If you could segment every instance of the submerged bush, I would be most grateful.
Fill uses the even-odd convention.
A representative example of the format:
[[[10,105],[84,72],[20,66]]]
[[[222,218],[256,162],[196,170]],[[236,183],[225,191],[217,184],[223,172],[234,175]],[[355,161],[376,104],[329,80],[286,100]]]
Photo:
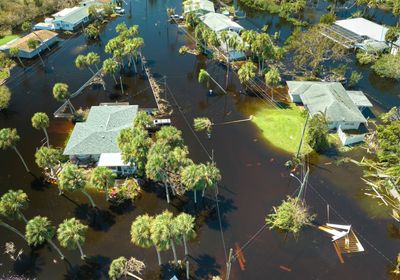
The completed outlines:
[[[378,59],[372,67],[372,68],[378,76],[385,78],[400,79],[400,54],[395,55],[389,54],[384,54]]]
[[[363,65],[374,63],[376,61],[376,57],[375,55],[366,53],[366,52],[361,51],[357,53],[356,56],[358,62]]]

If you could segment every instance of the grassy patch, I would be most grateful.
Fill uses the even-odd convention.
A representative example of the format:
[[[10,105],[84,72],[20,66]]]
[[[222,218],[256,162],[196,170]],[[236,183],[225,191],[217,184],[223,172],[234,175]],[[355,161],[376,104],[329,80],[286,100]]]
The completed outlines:
[[[16,35],[5,35],[7,36],[0,37],[0,46],[7,43],[12,40],[20,36]]]
[[[289,153],[296,153],[300,142],[302,131],[305,121],[305,117],[300,108],[299,108],[292,104],[286,109],[262,108],[255,113],[252,121],[260,128],[264,137],[273,145]],[[302,149],[302,153],[307,153],[311,151],[311,148],[303,141]]]

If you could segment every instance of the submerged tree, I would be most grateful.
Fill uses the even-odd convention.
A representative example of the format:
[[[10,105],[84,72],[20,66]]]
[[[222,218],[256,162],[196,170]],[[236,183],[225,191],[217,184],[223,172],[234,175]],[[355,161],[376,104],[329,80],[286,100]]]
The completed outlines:
[[[18,60],[22,67],[25,68],[25,66],[21,59],[20,54],[20,49],[16,47],[14,47],[10,49],[9,52],[12,57],[17,57]]]
[[[151,237],[153,242],[160,250],[164,250],[172,248],[175,264],[178,261],[177,256],[175,244],[174,240],[176,239],[177,233],[177,229],[174,223],[173,214],[166,209],[162,214],[157,215],[154,219],[151,225]]]
[[[185,253],[186,257],[189,253],[187,245],[187,241],[195,237],[196,236],[195,227],[195,218],[191,215],[183,212],[174,218],[174,224],[175,228],[176,226],[177,238],[179,241],[183,241]]]
[[[50,176],[53,177],[57,177],[56,170],[56,168],[60,166],[63,159],[62,151],[59,149],[54,148],[50,147],[43,146],[35,152],[35,161],[37,165],[41,168],[45,170],[49,169],[50,171]],[[59,189],[60,190],[60,194],[61,194],[61,190]]]
[[[24,166],[27,172],[29,173],[30,171],[25,161],[16,146],[20,139],[16,129],[14,128],[4,128],[0,130],[0,149],[4,150],[10,148],[11,148],[16,152]]]
[[[105,74],[111,74],[114,80],[115,84],[118,84],[115,74],[120,70],[120,67],[117,61],[114,60],[116,59],[110,58],[109,58],[103,61],[103,70]]]
[[[272,101],[274,98],[274,87],[278,86],[281,81],[281,77],[279,71],[276,67],[272,67],[265,75],[265,83],[272,88],[271,89]]]
[[[241,66],[238,71],[238,75],[240,82],[245,86],[243,87],[247,88],[247,84],[255,78],[256,74],[257,67],[255,66],[253,62],[248,61]]]
[[[8,108],[9,103],[11,98],[11,91],[8,89],[9,88],[3,85],[0,85],[0,111],[5,109]]]
[[[210,138],[211,135],[213,124],[209,118],[204,117],[194,118],[194,127],[195,131],[206,131]]]
[[[50,220],[47,217],[37,216],[30,220],[29,220],[26,226],[26,231],[25,236],[27,241],[29,245],[38,246],[43,244],[47,241],[58,253],[63,260],[64,256],[59,248],[55,244],[52,240],[55,234],[55,228],[51,224]]]
[[[109,197],[108,192],[109,188],[113,186],[115,181],[116,175],[112,170],[106,167],[102,166],[97,166],[97,167],[93,169],[92,174],[91,172],[90,182],[95,188],[101,190],[105,192],[105,195],[107,202]]]
[[[27,223],[28,221],[22,212],[24,210],[28,208],[29,204],[29,200],[27,194],[21,190],[13,191],[15,190],[10,190],[1,196],[0,201],[0,214],[5,217],[12,220],[16,219],[20,219]]]
[[[129,260],[122,256],[120,257],[115,259],[111,262],[108,274],[111,279],[113,280],[117,280],[123,277],[130,276],[139,280],[143,279],[134,274],[132,273],[136,273],[141,274],[141,273],[145,267],[145,265],[143,262],[136,259],[132,257]]]
[[[38,112],[34,114],[31,120],[32,121],[32,125],[35,129],[39,130],[42,129],[46,137],[47,146],[50,147],[49,138],[48,134],[47,129],[49,126],[49,118],[46,113],[42,112]]]
[[[83,252],[82,247],[85,241],[85,236],[88,226],[84,225],[78,220],[74,218],[70,218],[72,219],[67,219],[62,222],[59,226],[57,230],[57,237],[59,242],[61,246],[70,250],[74,250],[78,248],[81,255],[81,259],[85,259],[86,256]]]
[[[146,129],[153,124],[153,117],[145,111],[139,111],[136,115],[136,116],[133,122],[133,127],[136,128],[141,128]]]
[[[71,163],[65,163],[60,174],[59,179],[59,186],[63,192],[65,190],[71,192],[80,191],[87,197],[91,204],[94,209],[96,205],[90,194],[85,190],[86,183],[86,179],[85,175],[82,170],[75,165]]]
[[[158,260],[159,265],[161,266],[162,264],[161,257],[159,249],[156,244],[153,243],[153,240],[151,234],[151,229],[153,222],[154,218],[150,216],[147,214],[143,214],[145,215],[138,216],[133,222],[131,226],[130,235],[131,233],[131,242],[135,245],[141,248],[150,248],[151,246],[155,246],[157,254]]]
[[[321,152],[329,148],[329,144],[328,137],[329,133],[327,124],[325,118],[324,114],[320,114],[313,115],[309,122],[308,126],[306,139],[309,146],[313,149],[318,152]]]
[[[67,84],[63,83],[56,83],[53,87],[53,95],[56,100],[62,102],[67,102],[72,112],[75,112],[75,110],[71,102],[70,103],[70,98],[71,96],[69,91],[69,87]]]
[[[265,220],[267,225],[272,229],[276,228],[281,230],[295,234],[298,234],[303,227],[311,224],[315,217],[315,215],[311,215],[303,201],[298,198],[293,198],[288,196],[286,200],[282,201],[281,205],[277,207],[273,207],[274,211],[275,212],[268,215]]]

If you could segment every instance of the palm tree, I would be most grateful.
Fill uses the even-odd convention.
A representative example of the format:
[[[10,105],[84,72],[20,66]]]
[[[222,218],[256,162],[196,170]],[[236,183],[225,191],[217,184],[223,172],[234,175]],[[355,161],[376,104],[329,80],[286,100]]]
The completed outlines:
[[[12,47],[14,48],[10,48],[9,52],[12,57],[17,57],[18,60],[23,68],[25,68],[25,66],[21,59],[19,55],[20,51],[20,49],[16,47]]]
[[[105,74],[111,74],[115,82],[115,84],[119,84],[118,83],[116,79],[115,75],[120,69],[120,67],[117,61],[116,61],[112,58],[108,58],[103,61],[103,70]]]
[[[211,137],[212,127],[214,125],[209,118],[204,117],[194,118],[194,127],[195,131],[203,131],[205,130],[209,136],[210,137]]]
[[[29,204],[29,200],[27,194],[21,190],[13,191],[15,190],[9,190],[7,193],[3,194],[0,200],[0,214],[3,216],[8,218],[12,220],[17,219],[22,219],[26,223],[28,222],[22,211],[28,208]]]
[[[5,85],[0,85],[0,111],[7,108],[9,104],[11,97],[11,92],[8,87],[4,86]]]
[[[157,244],[159,248],[163,249],[167,249],[172,248],[174,258],[174,262],[177,263],[178,260],[174,241],[177,236],[176,228],[174,224],[173,214],[166,209],[162,214],[160,214],[155,217],[151,226],[151,236],[153,243]]]
[[[93,52],[89,52],[86,56],[86,62],[90,70],[90,66],[93,65],[94,65],[97,70],[99,70],[97,65],[100,61],[100,57],[97,53]]]
[[[37,246],[41,245],[47,241],[58,253],[63,260],[64,256],[59,248],[55,244],[52,240],[55,234],[55,228],[51,224],[50,220],[47,217],[37,216],[30,220],[29,220],[26,226],[26,230],[25,237],[29,245]]]
[[[183,212],[174,218],[174,223],[177,233],[177,237],[179,241],[183,241],[184,244],[185,256],[189,255],[188,254],[187,240],[195,237],[196,233],[194,229],[195,227],[195,218],[191,215]]]
[[[153,124],[153,117],[145,111],[139,111],[136,115],[134,120],[133,123],[133,127],[136,128],[141,128],[145,129],[149,126]]]
[[[87,197],[91,204],[93,208],[96,208],[96,205],[94,201],[88,192],[84,189],[86,184],[86,179],[84,174],[82,170],[75,165],[71,163],[65,163],[63,166],[62,170],[59,177],[59,186],[63,192],[65,189],[66,191],[73,192],[78,190],[80,191]]]
[[[228,45],[229,33],[225,30],[220,32],[220,37],[222,41],[225,45],[225,49],[227,50],[226,58],[227,60],[227,64],[226,81],[226,88],[227,88],[229,77],[230,58],[229,51],[229,43]]]
[[[266,84],[270,86],[271,88],[272,101],[274,98],[274,87],[278,86],[281,81],[281,77],[279,73],[279,71],[276,67],[272,67],[265,75],[265,80]]]
[[[109,274],[110,279],[115,280],[119,279],[123,277],[130,276],[135,278],[139,280],[143,279],[134,274],[132,273],[137,273],[141,274],[142,270],[145,268],[145,264],[143,262],[136,259],[132,257],[129,260],[122,256],[120,257],[115,259],[111,262],[108,274]]]
[[[75,66],[79,69],[83,69],[88,68],[91,73],[94,74],[94,71],[89,67],[87,63],[86,56],[84,55],[78,55],[75,60]]]
[[[18,131],[14,128],[4,128],[0,130],[0,149],[6,150],[5,149],[11,148],[16,152],[24,166],[27,172],[29,173],[30,171],[25,161],[16,146],[20,139],[20,137],[17,132]]]
[[[49,141],[49,137],[47,131],[48,126],[49,128],[49,118],[47,114],[43,112],[38,112],[34,114],[31,120],[32,122],[32,126],[36,129],[42,129],[44,132],[46,137],[47,145],[49,148],[50,146]]]
[[[198,76],[198,82],[201,83],[207,80],[207,87],[210,87],[209,82],[210,78],[225,94],[227,94],[226,90],[204,69],[200,69]]]
[[[93,169],[92,174],[91,172],[90,182],[94,187],[105,192],[106,201],[108,201],[109,195],[108,196],[108,191],[110,186],[113,186],[116,176],[116,174],[110,169],[106,167],[102,166],[97,166],[97,167]]]
[[[0,219],[0,226],[1,226],[13,232],[22,238],[26,241],[26,239],[23,233],[22,233],[17,229],[8,224]]]
[[[41,44],[40,41],[36,40],[32,38],[27,40],[27,45],[30,50],[34,50]],[[37,53],[40,59],[43,66],[44,68],[45,66],[45,64],[40,54],[40,51],[37,52]]]
[[[57,230],[57,238],[61,246],[68,249],[72,250],[79,249],[81,255],[81,259],[84,259],[86,257],[83,252],[82,247],[85,241],[85,236],[88,226],[84,225],[78,220],[74,218],[69,219],[65,219],[59,226]]]
[[[155,246],[157,254],[159,264],[161,267],[162,263],[159,247],[153,241],[151,232],[151,228],[153,223],[154,218],[148,215],[149,214],[145,214],[140,216],[136,217],[131,226],[130,235],[131,233],[131,242],[135,245],[141,248],[150,248],[151,246]]]
[[[253,80],[256,75],[256,71],[257,67],[250,61],[248,61],[241,66],[238,71],[238,76],[240,81],[244,86],[246,88],[249,81]]]
[[[32,30],[32,26],[31,22],[26,21],[22,23],[21,28],[23,32],[28,32],[32,31],[32,33],[36,36],[41,44],[44,44],[44,42],[40,36],[33,30]],[[47,44],[45,45],[48,50],[50,50],[49,46]]]
[[[172,147],[181,147],[184,145],[184,141],[182,137],[182,133],[180,130],[173,126],[163,126],[155,135],[157,144],[158,143],[163,143],[168,145]]]
[[[72,112],[75,112],[75,110],[71,102],[70,101],[70,96],[69,87],[67,84],[63,83],[56,83],[53,87],[53,95],[56,100],[62,102],[67,102]]]
[[[62,152],[60,149],[58,149],[50,147],[43,146],[35,152],[35,161],[37,165],[41,168],[45,170],[48,169],[50,170],[50,176],[58,178],[55,170],[61,163],[63,157]],[[61,189],[59,189],[60,193],[58,194],[62,194]]]

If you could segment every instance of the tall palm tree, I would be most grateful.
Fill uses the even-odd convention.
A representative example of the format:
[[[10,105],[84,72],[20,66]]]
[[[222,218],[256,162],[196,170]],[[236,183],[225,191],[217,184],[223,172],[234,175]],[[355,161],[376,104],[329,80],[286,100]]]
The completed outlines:
[[[177,235],[177,237],[179,241],[183,241],[185,253],[185,256],[189,255],[188,254],[187,240],[189,240],[195,237],[196,233],[194,227],[195,229],[195,218],[191,215],[183,212],[176,216],[174,220],[174,225],[176,229]]]
[[[153,124],[153,117],[145,111],[139,111],[136,115],[134,120],[133,123],[133,127],[136,128],[141,128],[145,129],[149,126]]]
[[[130,232],[131,236],[131,242],[135,245],[142,248],[149,248],[154,245],[157,253],[158,262],[161,267],[162,263],[159,247],[154,243],[152,238],[151,229],[154,219],[154,218],[146,214],[136,217],[132,224]]]
[[[56,173],[56,168],[60,166],[63,157],[62,152],[60,149],[58,149],[50,147],[43,146],[35,152],[35,161],[38,166],[43,169],[49,169],[50,171],[50,176],[53,178],[58,179],[58,177]],[[60,188],[59,187],[60,194],[62,193]]]
[[[0,130],[0,149],[4,150],[10,148],[11,148],[16,152],[24,166],[27,172],[29,173],[30,171],[25,161],[16,146],[20,139],[20,137],[17,132],[18,131],[14,128],[4,128]]]
[[[225,45],[225,49],[227,50],[226,58],[227,62],[226,82],[226,87],[227,89],[229,78],[229,74],[230,62],[229,47],[228,38],[229,40],[229,33],[225,30],[220,32],[220,37],[222,41]]]
[[[86,178],[82,170],[75,165],[71,163],[65,163],[59,176],[59,186],[63,191],[65,190],[71,192],[80,191],[87,197],[91,204],[93,208],[96,208],[96,204],[88,192],[84,189],[86,185]]]
[[[33,30],[32,30],[32,26],[31,22],[26,21],[22,23],[21,28],[23,32],[27,32],[27,33],[32,31],[32,33],[36,36],[41,44],[44,44],[44,42],[42,38]],[[46,43],[45,45],[48,50],[50,50],[49,46]]]
[[[113,186],[115,181],[116,175],[112,170],[106,167],[102,166],[97,166],[97,167],[93,169],[92,174],[91,172],[90,182],[95,188],[101,190],[105,192],[106,201],[108,201],[109,196],[108,193],[109,188]]]
[[[201,83],[207,80],[207,88],[209,88],[210,87],[209,82],[209,80],[211,80],[226,94],[227,94],[226,90],[208,73],[205,69],[200,69],[198,76],[198,82]]]
[[[93,52],[89,52],[86,56],[86,62],[89,68],[92,65],[94,65],[97,70],[99,70],[98,66],[97,66],[100,61],[100,57],[97,53]]]
[[[164,250],[167,249],[172,248],[175,264],[178,261],[177,256],[176,249],[174,241],[177,235],[176,228],[174,225],[173,214],[166,209],[162,214],[157,215],[154,219],[151,225],[151,237],[154,243],[160,248]]]
[[[12,220],[17,219],[22,219],[26,223],[28,222],[22,211],[28,208],[29,204],[29,200],[27,194],[21,190],[13,191],[15,190],[10,190],[1,196],[0,201],[0,214],[3,216],[8,218]]]
[[[118,83],[116,79],[115,75],[120,69],[120,67],[117,61],[116,61],[112,58],[108,58],[103,61],[103,70],[105,74],[111,74],[115,82],[115,84],[119,84]]]
[[[17,57],[18,60],[23,68],[25,68],[25,66],[20,57],[19,52],[20,54],[20,49],[16,47],[12,47],[14,48],[10,48],[9,52],[12,57]]]
[[[256,73],[257,67],[250,61],[248,61],[241,66],[238,71],[238,76],[241,83],[243,84],[244,88],[247,88],[248,86],[248,82],[252,80],[253,80],[256,75]]]
[[[183,147],[184,143],[184,141],[182,137],[182,131],[173,126],[164,126],[156,133],[155,137],[157,143],[163,143],[168,145],[172,147]]]
[[[34,114],[31,120],[32,122],[32,126],[36,129],[42,129],[46,137],[47,146],[50,147],[49,138],[47,131],[47,129],[49,126],[49,118],[47,114],[43,112],[38,112]]]
[[[67,84],[63,83],[56,83],[53,87],[53,95],[56,100],[62,102],[67,102],[70,108],[73,113],[75,112],[75,109],[70,101],[70,96],[69,87]]]
[[[78,55],[75,60],[75,66],[79,69],[83,69],[87,68],[93,75],[94,73],[94,72],[89,66],[87,62],[87,57],[84,55]]]
[[[85,254],[83,253],[82,246],[85,241],[85,236],[88,226],[84,225],[78,220],[74,218],[69,219],[65,219],[59,226],[57,230],[57,238],[61,246],[70,250],[74,250],[78,248],[81,255],[81,259],[85,259]]]
[[[32,38],[27,40],[27,45],[30,50],[34,50],[38,48],[41,43],[41,42]],[[45,64],[41,56],[40,51],[37,52],[37,53],[40,59],[43,66],[44,68],[45,66]]]
[[[0,226],[1,226],[13,232],[22,238],[26,241],[26,239],[23,233],[22,233],[17,229],[8,224],[2,220],[0,218]]]
[[[25,237],[29,245],[37,246],[41,245],[47,241],[58,253],[63,260],[64,256],[59,248],[55,244],[52,240],[55,234],[55,228],[51,224],[50,220],[47,217],[37,216],[30,220],[29,220],[26,226],[26,230]]]
[[[11,97],[11,92],[8,87],[7,87],[4,85],[0,85],[0,111],[7,108],[9,105],[9,104]]]
[[[278,86],[281,81],[281,77],[279,71],[276,67],[272,67],[265,75],[265,81],[267,85],[271,86],[271,90],[272,100],[274,100],[274,87]]]
[[[143,279],[134,274],[132,273],[137,273],[141,274],[142,270],[145,268],[145,264],[142,262],[132,257],[129,260],[122,256],[120,257],[115,259],[111,262],[108,274],[109,274],[110,279],[115,280],[119,279],[123,277],[130,276],[139,280]]]

